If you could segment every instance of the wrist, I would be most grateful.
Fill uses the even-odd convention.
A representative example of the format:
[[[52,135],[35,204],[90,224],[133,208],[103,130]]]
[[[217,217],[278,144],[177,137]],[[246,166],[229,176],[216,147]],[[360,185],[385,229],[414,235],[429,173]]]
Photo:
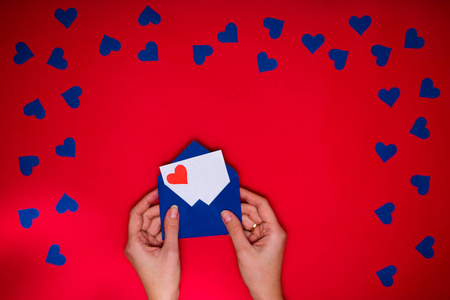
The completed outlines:
[[[270,294],[266,294],[260,295],[252,294],[251,292],[252,299],[255,300],[284,300],[282,293]]]
[[[267,288],[263,288],[260,286],[255,289],[249,289],[251,295],[253,300],[283,300],[282,289],[281,291],[281,286],[275,286]]]
[[[151,293],[147,292],[148,298],[148,300],[178,300],[179,298],[179,293],[161,293]]]
[[[178,300],[179,298],[179,288],[177,289],[163,289],[159,286],[157,289],[148,287],[144,287],[147,295],[148,300]]]

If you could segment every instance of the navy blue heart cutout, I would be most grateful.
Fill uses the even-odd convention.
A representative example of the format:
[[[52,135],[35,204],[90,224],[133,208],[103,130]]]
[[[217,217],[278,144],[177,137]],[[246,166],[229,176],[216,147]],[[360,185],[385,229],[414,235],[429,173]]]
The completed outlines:
[[[381,67],[385,66],[387,63],[392,49],[381,45],[374,45],[371,49],[371,53],[377,58],[376,60],[376,64]]]
[[[419,117],[415,122],[409,133],[410,133],[422,139],[426,139],[429,138],[430,134],[430,133],[429,129],[426,128],[427,122],[427,120],[423,117]]]
[[[63,93],[61,95],[65,101],[68,105],[70,107],[74,109],[78,108],[80,104],[80,102],[79,98],[82,94],[82,91],[81,87],[77,86],[74,86],[72,87]]]
[[[75,150],[76,146],[75,141],[73,138],[69,137],[65,139],[63,145],[60,145],[56,146],[55,151],[58,156],[65,157],[75,157]]]
[[[62,9],[57,9],[54,14],[55,17],[65,28],[66,26],[67,30],[77,17],[77,10],[74,8],[69,8],[65,11]]]
[[[151,23],[155,25],[158,25],[161,21],[161,16],[155,11],[147,5],[140,15],[139,14],[138,22],[141,26],[145,26]]]
[[[371,21],[372,21],[370,16],[369,16],[366,15],[360,18],[359,18],[355,16],[350,17],[349,21],[349,25],[361,36],[369,27],[371,25]]]
[[[419,175],[415,175],[413,176],[412,176],[410,181],[413,186],[417,187],[419,195],[423,196],[427,194],[429,190],[430,180],[431,177],[429,176]]]
[[[415,248],[421,255],[427,259],[429,259],[433,257],[434,255],[434,251],[432,247],[434,245],[435,241],[433,237],[432,236],[428,236],[424,238]]]
[[[419,97],[430,98],[435,98],[439,97],[440,93],[440,89],[433,87],[433,83],[432,79],[428,78],[424,78],[426,79],[423,79],[421,85]]]
[[[39,211],[35,208],[30,208],[28,209],[18,210],[19,218],[21,226],[26,229],[30,228],[32,225],[33,220],[37,218],[39,215]]]
[[[61,266],[65,264],[66,262],[66,257],[62,254],[60,252],[60,246],[56,244],[54,244],[50,246],[45,262],[51,264],[58,266]]]
[[[269,60],[267,53],[265,52],[260,52],[257,56],[257,61],[259,72],[260,73],[274,70],[278,65],[277,61],[273,58],[270,58]]]
[[[46,114],[46,113],[39,99],[37,99],[25,105],[23,109],[23,113],[27,116],[32,116],[34,115],[39,120],[44,118]]]
[[[334,66],[336,70],[342,70],[345,66],[349,51],[342,50],[338,49],[331,49],[328,54],[329,58],[333,61],[334,61]]]
[[[193,57],[194,61],[197,65],[201,65],[204,63],[207,56],[211,56],[213,53],[213,49],[211,46],[207,45],[193,45]]]
[[[55,48],[52,52],[48,61],[46,62],[51,66],[52,66],[57,69],[63,70],[67,68],[68,67],[68,63],[66,59],[63,58],[64,52],[64,50],[60,48]]]
[[[387,161],[396,154],[397,150],[397,147],[393,144],[385,145],[384,143],[380,142],[378,142],[375,146],[375,151],[382,160],[384,164]]]
[[[277,19],[268,17],[269,18],[265,18],[263,22],[263,26],[268,29],[269,29],[269,35],[272,39],[276,39],[280,37],[281,35],[284,24],[284,21],[282,20]]]
[[[108,55],[113,51],[117,52],[118,51],[121,49],[121,44],[118,40],[113,38],[106,35],[104,35],[101,42],[99,49],[99,51],[102,56],[106,56]]]
[[[219,32],[217,36],[219,42],[226,43],[237,43],[238,41],[237,28],[236,24],[232,23],[228,23],[225,27],[225,31]]]
[[[383,205],[377,209],[376,208],[375,213],[378,217],[382,223],[387,225],[391,224],[393,219],[391,214],[395,209],[395,205],[391,202],[390,202]]]
[[[423,47],[425,43],[424,39],[423,38],[418,36],[417,34],[417,30],[415,28],[411,28],[407,30],[405,37],[405,41],[404,48],[419,49]]]
[[[398,99],[400,95],[400,89],[396,87],[394,87],[389,90],[389,91],[385,89],[381,89],[378,94],[378,97],[385,103],[389,106],[392,107],[393,105]]]
[[[312,54],[322,46],[325,40],[324,36],[322,34],[318,34],[315,36],[314,37],[310,34],[306,34],[302,36],[302,42],[303,44],[311,53]]]
[[[141,61],[157,61],[159,60],[158,53],[158,48],[156,43],[151,41],[149,41],[146,45],[144,50],[139,51],[138,55],[138,59]]]
[[[14,55],[13,60],[16,64],[20,65],[24,63],[34,56],[34,55],[28,46],[23,42],[18,42],[15,47],[17,54]]]
[[[56,211],[61,214],[66,212],[68,210],[72,212],[76,212],[78,209],[78,203],[73,199],[66,194],[64,192],[64,194],[58,202],[56,206]]]
[[[376,273],[380,280],[384,287],[389,287],[393,285],[393,276],[397,273],[397,269],[395,266],[391,265],[390,265],[376,272]]]
[[[28,176],[32,173],[33,169],[33,167],[35,167],[39,165],[39,158],[36,156],[21,156],[23,157],[19,157],[19,165],[20,171],[23,175]]]

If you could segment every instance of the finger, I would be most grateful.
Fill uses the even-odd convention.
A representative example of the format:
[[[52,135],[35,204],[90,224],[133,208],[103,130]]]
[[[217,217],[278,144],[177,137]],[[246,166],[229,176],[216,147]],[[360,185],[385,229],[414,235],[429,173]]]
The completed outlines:
[[[261,239],[261,237],[257,235],[255,235],[252,231],[252,234],[248,237],[248,241],[253,245],[253,244]]]
[[[130,212],[129,227],[128,226],[129,231],[129,235],[134,235],[138,233],[142,229],[143,221],[143,214],[158,197],[158,192],[157,188],[156,188],[147,194],[132,208]]]
[[[155,201],[158,197],[158,190],[159,189],[155,188],[143,197],[132,209],[130,213],[132,213],[136,215],[142,215],[150,207],[151,203]]]
[[[156,217],[154,218],[153,218],[149,227],[147,230],[147,231],[150,235],[155,236],[160,232],[161,232],[161,219],[160,217]]]
[[[147,233],[148,235],[148,237],[149,245],[153,247],[161,247],[163,244],[163,242],[159,240],[158,240],[156,236],[153,236]]]
[[[159,217],[160,215],[159,205],[156,205],[152,206],[145,211],[143,215],[143,222],[142,229],[144,230],[148,230],[152,222],[152,219],[156,217]]]
[[[162,232],[160,231],[155,237],[156,241],[161,243],[162,245],[163,241],[162,236]]]
[[[249,242],[244,233],[241,223],[237,217],[231,212],[227,210],[221,212],[222,219],[225,225],[234,245],[237,255],[239,252],[246,251],[250,246]]]
[[[259,215],[262,219],[264,222],[273,223],[278,223],[277,219],[267,200],[261,196],[241,187],[240,190],[240,194],[242,199],[256,207]]]
[[[250,231],[244,230],[244,233],[247,238],[247,240],[248,240],[250,244],[252,244],[261,239],[261,237],[257,235],[253,234],[255,233]]]
[[[257,211],[257,208],[254,206],[250,204],[246,203],[241,203],[241,206],[242,214],[248,215],[253,222],[254,223],[260,224],[262,221],[262,220]]]
[[[250,232],[254,235],[258,237],[262,237],[261,226],[257,226],[260,225],[254,222],[246,215],[242,215],[243,226],[245,231],[249,231]],[[255,223],[257,225],[254,227]]]
[[[168,250],[170,249],[178,251],[178,244],[179,222],[179,213],[177,205],[172,205],[167,212],[164,221],[164,226],[165,236],[163,248]]]
[[[256,224],[252,219],[251,221],[250,217],[247,215],[243,214],[242,217],[242,222],[244,230],[251,231],[255,223]]]

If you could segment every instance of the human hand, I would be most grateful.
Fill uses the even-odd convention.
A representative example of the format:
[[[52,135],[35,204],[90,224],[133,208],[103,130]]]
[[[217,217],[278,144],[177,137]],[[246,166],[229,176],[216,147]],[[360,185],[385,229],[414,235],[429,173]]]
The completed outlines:
[[[286,242],[286,234],[278,222],[274,213],[268,203],[266,199],[258,195],[243,188],[240,188],[240,197],[248,203],[241,203],[243,226],[234,214],[226,210],[222,211],[221,216],[230,235],[236,251],[240,273],[251,294],[252,298],[256,300],[265,299],[276,300],[283,299],[281,285],[281,273],[284,250]],[[253,229],[254,223],[258,225]]]
[[[179,295],[180,271],[180,263],[178,243],[179,219],[178,207],[173,206],[169,209],[164,220],[165,240],[162,240],[160,212],[159,205],[149,207],[158,197],[158,190],[154,189],[142,198],[132,209],[130,213],[128,239],[125,251],[126,256],[136,271],[140,279],[143,284],[149,300],[153,300],[178,299]]]

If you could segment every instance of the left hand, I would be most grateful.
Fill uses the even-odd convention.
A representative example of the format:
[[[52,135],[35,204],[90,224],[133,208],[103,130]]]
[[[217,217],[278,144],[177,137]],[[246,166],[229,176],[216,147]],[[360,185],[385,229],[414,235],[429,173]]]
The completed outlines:
[[[160,212],[159,205],[149,207],[158,197],[158,190],[154,189],[142,198],[130,212],[128,239],[125,251],[126,256],[136,271],[143,284],[149,300],[159,299],[178,299],[179,295],[180,271],[180,263],[178,243],[179,219],[178,207],[174,206],[169,209],[164,220],[165,240],[162,240]]]

